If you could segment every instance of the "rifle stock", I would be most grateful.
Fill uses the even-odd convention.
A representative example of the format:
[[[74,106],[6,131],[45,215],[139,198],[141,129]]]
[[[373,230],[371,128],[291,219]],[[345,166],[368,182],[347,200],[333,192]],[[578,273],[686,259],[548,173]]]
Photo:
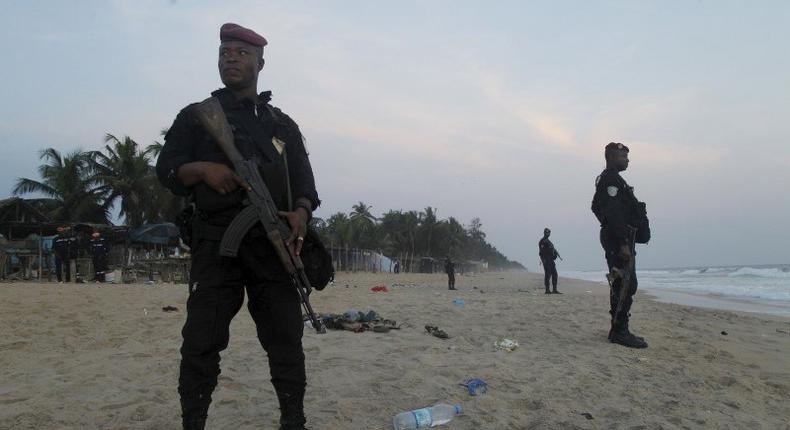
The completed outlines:
[[[312,289],[304,270],[302,259],[293,253],[285,243],[285,238],[290,236],[291,230],[279,217],[278,210],[261,176],[256,161],[245,159],[235,146],[233,134],[221,105],[216,97],[210,97],[195,106],[195,113],[201,124],[217,143],[233,164],[235,172],[252,188],[246,192],[250,204],[233,221],[226,231],[221,243],[220,255],[235,257],[242,239],[252,227],[260,221],[284,268],[289,275],[299,295],[303,309],[308,315],[315,330],[319,333],[325,333],[326,329],[316,316],[309,302],[309,295]]]

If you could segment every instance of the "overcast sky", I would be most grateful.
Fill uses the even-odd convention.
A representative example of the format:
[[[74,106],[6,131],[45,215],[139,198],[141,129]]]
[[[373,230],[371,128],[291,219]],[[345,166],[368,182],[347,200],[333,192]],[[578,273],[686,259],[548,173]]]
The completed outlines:
[[[638,247],[640,267],[776,263],[790,263],[790,54],[790,2],[782,1],[545,1],[398,1],[252,1],[1,1],[0,26],[2,69],[0,108],[0,197],[8,197],[17,176],[37,177],[38,149],[100,149],[104,133],[128,135],[143,145],[151,144],[185,104],[201,100],[221,85],[216,68],[219,25],[229,21],[253,28],[269,40],[259,90],[272,89],[275,103],[298,122],[306,137],[323,205],[315,215],[326,217],[359,201],[372,205],[376,216],[389,209],[438,208],[439,218],[453,216],[465,224],[479,216],[490,241],[507,256],[537,271],[537,243],[546,225],[553,229],[552,240],[565,259],[558,269],[602,269],[604,265],[597,224],[589,208],[596,177],[603,168],[603,146],[613,140],[631,147],[631,166],[624,176],[647,205],[653,232],[651,244]]]

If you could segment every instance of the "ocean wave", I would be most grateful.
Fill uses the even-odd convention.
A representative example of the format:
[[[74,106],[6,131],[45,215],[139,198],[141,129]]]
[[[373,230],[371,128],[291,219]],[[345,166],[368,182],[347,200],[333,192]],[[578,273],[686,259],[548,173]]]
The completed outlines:
[[[663,289],[675,289],[707,294],[733,297],[750,298],[768,300],[776,300],[786,302],[790,302],[790,290],[785,286],[768,285],[736,284],[716,283],[718,284],[706,283],[670,283],[650,282],[653,280],[646,280],[640,283],[640,287]]]
[[[732,272],[728,273],[728,277],[748,277],[771,278],[790,279],[790,272],[779,268],[762,268],[742,267]]]

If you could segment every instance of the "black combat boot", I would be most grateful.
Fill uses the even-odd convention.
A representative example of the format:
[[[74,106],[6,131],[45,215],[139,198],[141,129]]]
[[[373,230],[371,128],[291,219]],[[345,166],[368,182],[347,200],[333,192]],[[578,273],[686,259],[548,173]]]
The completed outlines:
[[[281,413],[280,424],[280,430],[307,430],[305,426],[306,422],[303,403],[304,393],[304,389],[300,390],[276,390],[280,406]]]
[[[636,338],[642,341],[644,341],[644,338],[640,336],[637,336],[630,332],[629,327],[629,320],[627,319],[625,319],[624,324],[624,330],[635,337]],[[630,313],[629,316],[630,318]]]
[[[613,323],[609,333],[609,338],[610,342],[622,345],[631,348],[647,348],[648,346],[647,342],[642,338],[634,335],[628,331],[627,322],[622,324],[615,324]]]
[[[644,337],[634,335],[630,332],[629,327],[629,323],[630,313],[624,320],[621,325],[622,325],[622,330],[640,340],[640,341],[644,341]],[[614,319],[607,338],[611,341],[614,333],[616,324],[615,324]],[[610,311],[610,314],[614,315],[614,311]]]
[[[182,419],[183,430],[204,430],[210,401],[207,403],[204,399],[181,399]]]

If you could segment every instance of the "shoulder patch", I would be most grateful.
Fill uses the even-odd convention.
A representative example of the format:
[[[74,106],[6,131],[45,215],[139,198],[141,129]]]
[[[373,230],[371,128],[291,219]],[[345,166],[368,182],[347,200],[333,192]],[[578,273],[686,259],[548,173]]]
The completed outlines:
[[[607,188],[607,192],[609,196],[614,197],[616,196],[618,192],[618,188],[615,186],[608,186]]]
[[[272,143],[274,147],[281,156],[283,151],[285,147],[285,142],[276,137],[272,137]]]

